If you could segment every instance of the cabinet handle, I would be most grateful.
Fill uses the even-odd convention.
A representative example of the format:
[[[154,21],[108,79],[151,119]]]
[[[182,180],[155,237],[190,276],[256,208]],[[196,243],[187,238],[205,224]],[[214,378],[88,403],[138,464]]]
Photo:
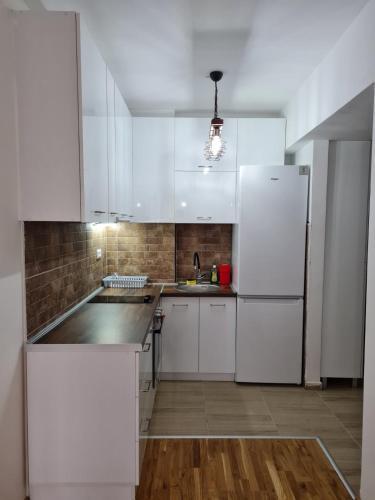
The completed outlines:
[[[107,213],[104,211],[97,210],[93,211],[93,213],[99,215],[99,214],[103,214]]]
[[[198,219],[196,220],[210,220],[213,218],[210,216],[206,217],[200,216],[195,217]]]
[[[142,433],[145,433],[149,431],[151,419],[149,418],[144,418],[141,423],[141,429],[140,429]]]
[[[226,304],[210,304],[210,307],[226,307]]]
[[[144,387],[143,388],[141,392],[149,392],[151,388],[152,382],[150,381],[145,381]]]
[[[145,343],[143,346],[142,352],[149,352],[151,347],[151,343]]]
[[[198,168],[213,168],[213,166],[211,165],[205,165],[207,166],[203,165],[198,165]]]
[[[110,215],[118,215],[118,212],[110,212]]]
[[[190,305],[186,304],[173,304],[173,307],[187,307]]]

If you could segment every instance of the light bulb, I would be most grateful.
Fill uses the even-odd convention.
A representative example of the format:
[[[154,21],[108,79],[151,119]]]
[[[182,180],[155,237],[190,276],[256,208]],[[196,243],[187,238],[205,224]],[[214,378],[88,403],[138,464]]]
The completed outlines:
[[[219,153],[222,147],[222,140],[220,136],[216,135],[211,138],[211,146],[210,146],[212,154],[216,157]]]

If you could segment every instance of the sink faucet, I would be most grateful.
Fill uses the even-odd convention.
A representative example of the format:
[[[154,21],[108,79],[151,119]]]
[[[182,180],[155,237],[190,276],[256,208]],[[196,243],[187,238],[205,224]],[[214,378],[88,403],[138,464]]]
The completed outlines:
[[[200,283],[205,275],[206,274],[201,274],[200,263],[200,261],[199,256],[197,252],[194,252],[193,260],[193,264],[195,272],[195,277],[198,283]]]

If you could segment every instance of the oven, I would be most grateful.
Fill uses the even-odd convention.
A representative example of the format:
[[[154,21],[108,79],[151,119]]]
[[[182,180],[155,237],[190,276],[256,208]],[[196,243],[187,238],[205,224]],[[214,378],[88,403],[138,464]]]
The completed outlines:
[[[162,309],[159,306],[155,311],[153,319],[153,325],[152,329],[153,335],[153,381],[152,379],[153,388],[157,388],[156,387],[159,381],[160,375],[161,364],[162,348],[162,329],[164,318]]]

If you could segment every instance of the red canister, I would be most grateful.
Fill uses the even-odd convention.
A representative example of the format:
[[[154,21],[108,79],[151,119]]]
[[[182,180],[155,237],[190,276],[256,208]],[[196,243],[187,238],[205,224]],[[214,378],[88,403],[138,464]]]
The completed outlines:
[[[220,264],[219,269],[219,281],[220,285],[227,286],[229,286],[231,282],[231,268],[230,264]]]

